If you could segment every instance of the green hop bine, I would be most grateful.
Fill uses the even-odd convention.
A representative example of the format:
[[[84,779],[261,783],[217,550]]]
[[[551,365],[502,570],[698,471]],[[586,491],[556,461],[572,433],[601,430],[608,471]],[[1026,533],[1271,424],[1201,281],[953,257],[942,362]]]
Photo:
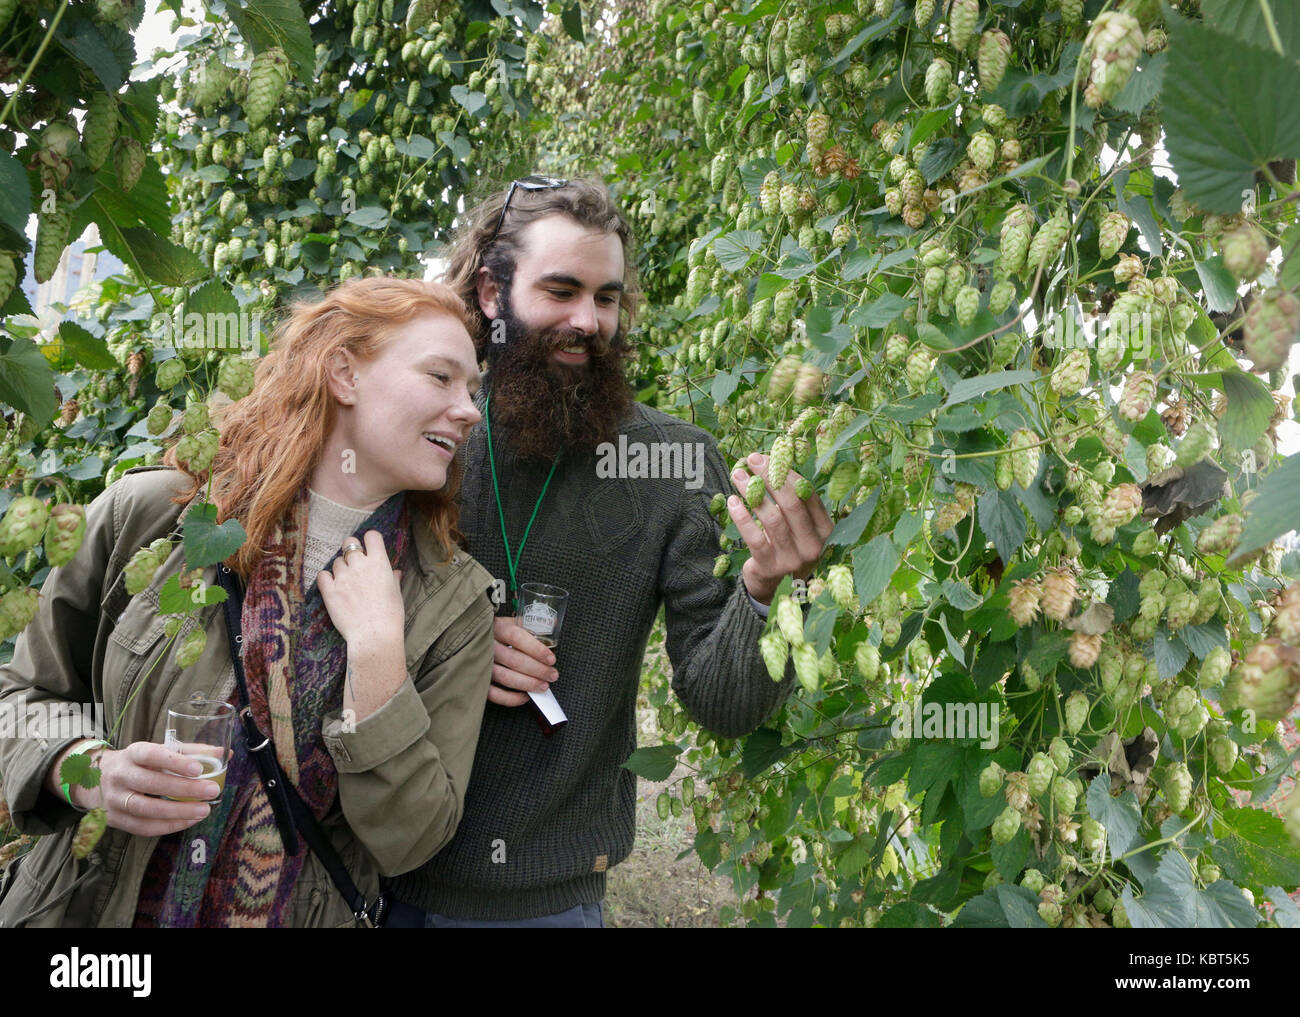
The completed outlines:
[[[58,504],[51,511],[44,537],[44,547],[47,560],[51,567],[60,567],[69,563],[82,543],[86,529],[85,510],[82,505]]]

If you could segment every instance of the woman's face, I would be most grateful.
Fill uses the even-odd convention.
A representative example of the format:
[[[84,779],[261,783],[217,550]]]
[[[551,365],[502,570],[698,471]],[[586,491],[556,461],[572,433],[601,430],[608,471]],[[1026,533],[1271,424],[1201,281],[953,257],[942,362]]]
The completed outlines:
[[[353,402],[340,405],[334,441],[328,443],[340,456],[340,480],[355,504],[378,504],[400,490],[437,490],[444,486],[457,448],[481,417],[471,400],[480,385],[474,349],[466,330],[454,317],[431,312],[401,324],[372,360],[356,362],[348,381]]]

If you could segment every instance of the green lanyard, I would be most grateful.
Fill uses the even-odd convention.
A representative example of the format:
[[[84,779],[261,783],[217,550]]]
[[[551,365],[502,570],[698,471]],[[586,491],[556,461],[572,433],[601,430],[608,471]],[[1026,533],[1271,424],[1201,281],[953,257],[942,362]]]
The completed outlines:
[[[511,582],[511,597],[514,609],[517,614],[519,588],[516,575],[517,563],[521,560],[524,547],[532,526],[558,464],[558,459],[553,463],[526,527],[516,555],[512,557],[508,538],[495,466],[490,420],[490,392],[485,401],[484,413],[486,426],[488,448],[496,503]]]

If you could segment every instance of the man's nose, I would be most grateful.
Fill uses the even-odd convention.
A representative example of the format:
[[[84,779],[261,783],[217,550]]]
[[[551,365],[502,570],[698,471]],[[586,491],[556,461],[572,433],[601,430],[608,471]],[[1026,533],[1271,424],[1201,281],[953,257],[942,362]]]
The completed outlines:
[[[581,297],[577,299],[570,315],[569,324],[572,329],[586,336],[591,336],[596,334],[598,330],[598,321],[595,302],[593,297]]]

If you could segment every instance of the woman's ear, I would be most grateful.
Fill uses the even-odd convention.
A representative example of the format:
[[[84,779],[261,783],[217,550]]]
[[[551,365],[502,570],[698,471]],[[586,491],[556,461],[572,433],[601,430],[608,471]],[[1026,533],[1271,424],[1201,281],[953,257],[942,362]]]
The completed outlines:
[[[332,396],[343,405],[354,405],[356,401],[356,391],[360,378],[351,354],[347,350],[339,349],[332,353],[326,365],[326,378]]]
[[[496,278],[486,266],[481,266],[479,272],[476,288],[476,294],[480,308],[485,317],[491,319],[497,318],[499,310],[498,305],[499,290]]]

